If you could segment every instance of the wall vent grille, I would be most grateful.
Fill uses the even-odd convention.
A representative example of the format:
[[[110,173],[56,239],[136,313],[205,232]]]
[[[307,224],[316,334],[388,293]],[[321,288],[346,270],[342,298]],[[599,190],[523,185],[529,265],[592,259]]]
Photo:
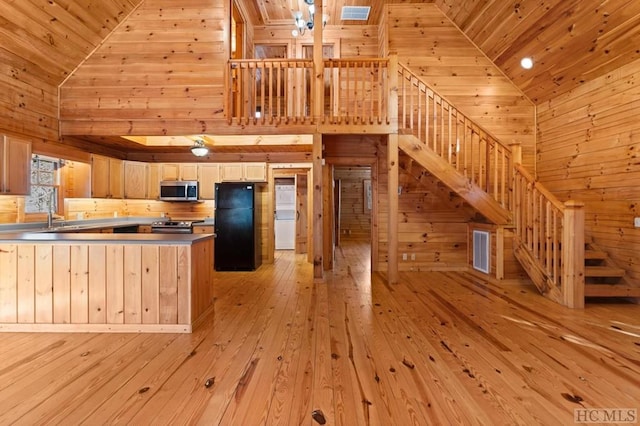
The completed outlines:
[[[486,231],[473,230],[473,268],[482,272],[489,274],[490,272],[490,233]]]
[[[369,16],[370,8],[369,6],[343,6],[341,13],[341,20],[348,20],[367,21]]]

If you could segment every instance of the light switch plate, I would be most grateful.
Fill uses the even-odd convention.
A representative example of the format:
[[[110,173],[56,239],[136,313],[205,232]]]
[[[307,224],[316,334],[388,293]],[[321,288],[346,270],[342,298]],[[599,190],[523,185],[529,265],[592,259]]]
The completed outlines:
[[[640,217],[635,217],[634,220],[634,227],[639,228],[640,228]]]

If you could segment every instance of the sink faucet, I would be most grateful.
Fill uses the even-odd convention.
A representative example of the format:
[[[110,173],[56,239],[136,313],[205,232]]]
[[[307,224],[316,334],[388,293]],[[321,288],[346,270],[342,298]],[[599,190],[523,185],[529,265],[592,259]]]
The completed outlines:
[[[53,201],[54,193],[52,190],[49,197],[47,217],[47,224],[48,228],[51,228],[53,224]]]

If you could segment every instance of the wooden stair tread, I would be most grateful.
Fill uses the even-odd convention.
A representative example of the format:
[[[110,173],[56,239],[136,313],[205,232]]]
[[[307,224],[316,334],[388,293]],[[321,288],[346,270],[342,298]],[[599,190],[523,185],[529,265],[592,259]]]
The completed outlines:
[[[607,266],[585,266],[585,277],[623,277],[625,274],[625,270],[620,268],[613,267]]]
[[[620,284],[585,284],[585,297],[640,297],[640,287]]]
[[[600,260],[604,260],[608,258],[608,256],[606,252],[598,250],[592,250],[589,249],[585,250],[585,259],[591,260],[596,259]]]

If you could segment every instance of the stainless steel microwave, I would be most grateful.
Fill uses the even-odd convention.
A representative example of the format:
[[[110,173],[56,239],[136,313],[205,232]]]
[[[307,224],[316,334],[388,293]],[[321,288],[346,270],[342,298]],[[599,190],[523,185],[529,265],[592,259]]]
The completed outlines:
[[[165,201],[197,201],[199,196],[198,191],[198,181],[160,181],[160,200]]]

